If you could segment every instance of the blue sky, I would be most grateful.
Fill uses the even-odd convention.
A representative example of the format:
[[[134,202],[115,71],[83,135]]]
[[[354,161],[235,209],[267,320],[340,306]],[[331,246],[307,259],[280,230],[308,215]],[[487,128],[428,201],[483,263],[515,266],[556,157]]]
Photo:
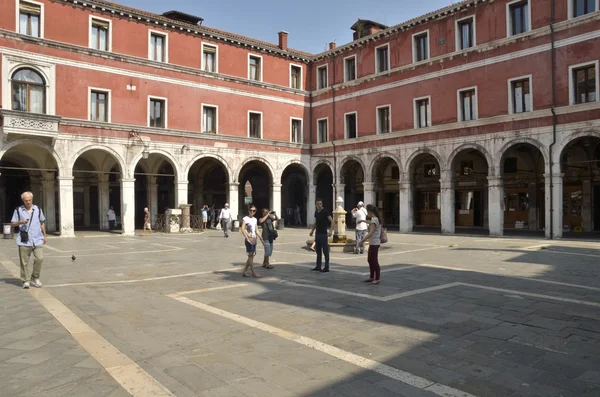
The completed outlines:
[[[178,10],[204,18],[204,25],[270,42],[277,43],[277,34],[281,29],[289,32],[288,47],[313,53],[323,52],[330,41],[335,41],[339,46],[352,40],[352,32],[349,27],[359,18],[374,20],[389,26],[394,25],[449,5],[458,0],[379,0],[373,3],[362,0],[305,0],[301,1],[285,0],[219,0],[214,2],[195,0],[115,0],[116,3],[160,14],[169,10]]]

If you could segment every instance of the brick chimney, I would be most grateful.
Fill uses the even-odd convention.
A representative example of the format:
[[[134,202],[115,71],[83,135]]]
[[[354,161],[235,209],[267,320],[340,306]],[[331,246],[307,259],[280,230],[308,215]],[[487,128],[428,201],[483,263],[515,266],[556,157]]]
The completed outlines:
[[[336,48],[336,43],[334,42],[330,42],[329,45],[329,50],[332,50]]]
[[[288,49],[288,32],[282,31],[281,30],[278,34],[279,38],[279,48],[285,51]]]

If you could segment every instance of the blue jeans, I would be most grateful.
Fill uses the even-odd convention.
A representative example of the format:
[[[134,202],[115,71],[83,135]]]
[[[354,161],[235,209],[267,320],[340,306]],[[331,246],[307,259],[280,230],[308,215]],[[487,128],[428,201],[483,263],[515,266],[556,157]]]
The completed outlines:
[[[329,269],[329,254],[328,235],[325,233],[316,233],[315,236],[315,246],[317,257],[316,263],[316,267],[320,269],[322,268],[322,253],[325,257],[325,265],[324,269]]]
[[[355,251],[358,252],[363,253],[364,251],[364,243],[360,244],[359,242],[367,235],[368,230],[355,230],[355,234],[356,242]]]

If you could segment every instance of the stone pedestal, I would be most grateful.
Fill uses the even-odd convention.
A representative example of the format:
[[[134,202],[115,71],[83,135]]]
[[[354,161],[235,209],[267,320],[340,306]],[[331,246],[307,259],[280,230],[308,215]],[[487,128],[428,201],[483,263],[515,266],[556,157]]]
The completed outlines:
[[[185,233],[189,233],[193,231],[190,224],[191,218],[191,204],[184,204],[179,206],[182,212],[181,219],[181,227],[180,232]]]
[[[166,212],[166,222],[165,233],[180,233],[181,227],[182,209],[168,209]],[[189,206],[188,209],[189,212]]]
[[[504,183],[502,177],[492,176],[488,176],[488,206],[489,232],[490,236],[499,237],[503,236],[504,220]]]
[[[347,211],[344,210],[343,205],[344,202],[341,196],[336,199],[336,208],[333,212],[333,243],[346,243],[347,239],[346,232],[346,215]]]

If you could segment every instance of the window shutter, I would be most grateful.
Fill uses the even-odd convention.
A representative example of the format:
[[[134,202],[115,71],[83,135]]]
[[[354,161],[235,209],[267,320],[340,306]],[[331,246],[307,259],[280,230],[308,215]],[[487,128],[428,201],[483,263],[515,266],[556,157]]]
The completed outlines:
[[[20,2],[20,11],[23,12],[33,14],[38,14],[38,16],[41,12],[41,8],[39,5],[29,4],[31,3]]]

